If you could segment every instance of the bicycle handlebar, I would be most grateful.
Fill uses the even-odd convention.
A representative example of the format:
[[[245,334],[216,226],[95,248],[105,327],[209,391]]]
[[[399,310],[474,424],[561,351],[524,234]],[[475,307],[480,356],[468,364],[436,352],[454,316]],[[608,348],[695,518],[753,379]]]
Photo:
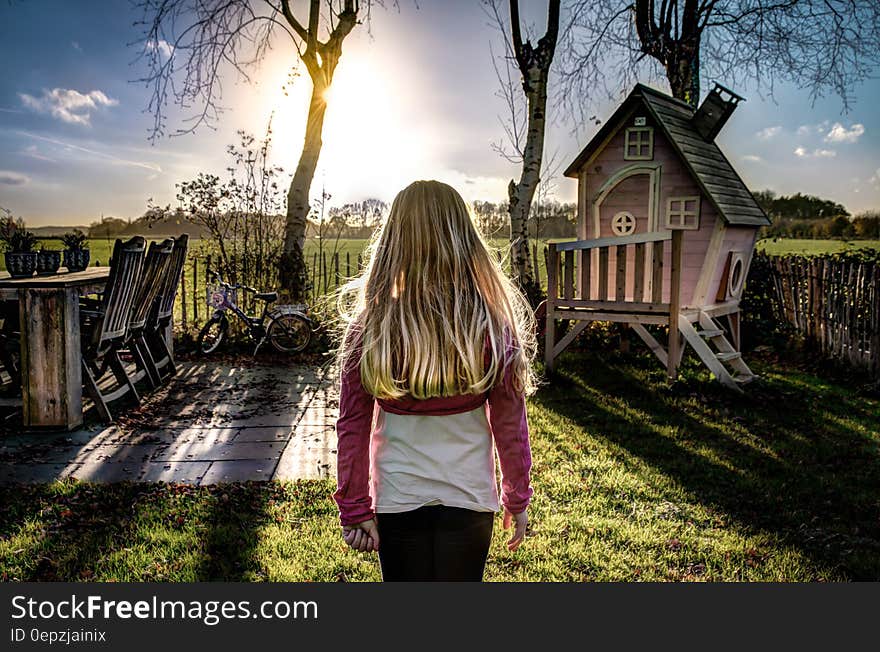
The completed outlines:
[[[207,276],[211,277],[224,288],[232,290],[233,289],[241,289],[256,294],[258,290],[249,286],[238,284],[230,284],[224,281],[223,280],[219,272],[216,271],[209,268],[206,271]]]

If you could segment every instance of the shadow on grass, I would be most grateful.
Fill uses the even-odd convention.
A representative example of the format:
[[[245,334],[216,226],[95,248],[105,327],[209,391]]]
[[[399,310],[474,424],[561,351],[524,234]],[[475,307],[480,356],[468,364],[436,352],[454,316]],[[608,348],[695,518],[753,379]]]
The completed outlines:
[[[277,484],[268,482],[249,482],[245,483],[226,483],[213,486],[205,506],[207,511],[201,518],[205,528],[202,550],[202,559],[196,572],[199,581],[254,581],[266,578],[266,573],[259,563],[256,554],[260,539],[260,531],[271,519],[269,512],[270,507],[275,501],[275,494],[278,490]]]
[[[532,397],[537,404],[586,427],[590,435],[625,450],[674,480],[702,504],[724,512],[745,528],[772,533],[813,560],[826,565],[853,579],[879,579],[880,571],[880,417],[871,409],[876,403],[849,396],[845,388],[803,373],[776,374],[748,386],[745,397],[733,393],[713,382],[693,364],[685,366],[682,379],[671,388],[665,384],[665,374],[651,357],[634,355],[601,357],[571,352],[560,359],[552,383]]]
[[[262,527],[271,518],[268,510],[279,489],[275,483],[257,482],[233,483],[201,487],[179,484],[122,482],[102,485],[68,480],[50,484],[11,485],[0,488],[0,498],[5,506],[0,512],[0,542],[14,542],[22,547],[2,554],[3,581],[75,581],[112,579],[116,581],[255,581],[266,575],[256,553]]]
[[[0,492],[4,503],[11,507],[0,523],[0,536],[4,541],[24,535],[26,530],[30,536],[23,542],[26,547],[10,552],[15,558],[4,560],[4,572],[11,576],[3,578],[21,581],[68,581],[87,580],[95,577],[95,569],[105,551],[124,547],[131,539],[133,528],[133,516],[147,489],[146,485],[135,485],[126,482],[115,485],[111,493],[95,485],[68,480],[52,483],[3,486]],[[13,505],[27,505],[17,509]]]

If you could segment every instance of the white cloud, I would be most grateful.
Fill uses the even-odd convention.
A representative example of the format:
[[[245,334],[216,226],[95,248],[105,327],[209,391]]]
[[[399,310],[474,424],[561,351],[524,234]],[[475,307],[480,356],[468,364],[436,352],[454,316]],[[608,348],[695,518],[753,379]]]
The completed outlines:
[[[880,186],[880,167],[879,169],[878,167],[873,176],[869,179],[869,183],[874,186]]]
[[[824,137],[824,141],[830,143],[855,143],[864,134],[865,130],[864,125],[858,123],[854,124],[848,129],[844,127],[841,123],[834,123],[830,130]]]
[[[89,126],[92,111],[102,106],[118,106],[118,101],[109,97],[100,90],[94,90],[84,94],[72,89],[55,88],[50,91],[44,89],[41,96],[37,97],[24,93],[18,94],[24,106],[40,113],[48,113],[64,122]]]
[[[760,156],[754,155],[748,154],[750,155],[743,155],[741,159],[748,162],[759,163],[764,161]]]
[[[822,122],[814,124],[808,124],[800,125],[796,131],[796,134],[801,137],[813,134],[824,134],[828,129],[830,124],[830,120],[823,120]]]
[[[71,41],[71,46],[76,50],[82,53],[84,51],[78,41]]]
[[[773,126],[762,129],[756,133],[757,137],[761,140],[769,140],[773,138],[781,132],[782,128],[781,126]]]
[[[0,170],[0,184],[5,185],[15,186],[27,184],[30,180],[30,178],[17,172],[5,170]]]
[[[146,49],[152,51],[157,51],[165,57],[170,58],[173,53],[173,46],[163,39],[159,39],[158,41],[146,41]]]
[[[811,152],[802,146],[798,146],[793,153],[800,158],[808,158],[812,157],[821,158],[831,158],[836,157],[836,151],[824,149],[815,149]]]

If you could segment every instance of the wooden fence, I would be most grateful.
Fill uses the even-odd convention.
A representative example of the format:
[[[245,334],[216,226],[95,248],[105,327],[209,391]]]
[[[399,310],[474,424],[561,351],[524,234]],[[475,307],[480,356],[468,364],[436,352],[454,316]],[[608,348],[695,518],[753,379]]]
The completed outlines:
[[[783,256],[766,256],[765,260],[768,266],[777,319],[788,324],[804,337],[808,344],[828,355],[869,371],[875,377],[880,377],[880,265],[873,263],[815,257]]]
[[[314,251],[310,261],[306,255],[312,287],[311,292],[313,297],[321,296],[335,289],[340,285],[357,274],[361,268],[362,262],[362,256],[359,252],[355,258],[347,251],[342,258],[339,252],[330,252],[324,251],[319,253]]]
[[[186,262],[175,304],[174,327],[185,332],[200,328],[210,315],[210,309],[206,303],[207,269],[213,269],[211,257],[189,256]],[[343,254],[325,251],[320,254],[316,252],[306,258],[311,284],[311,289],[308,301],[313,304],[318,298],[332,291],[347,280],[357,274],[363,262],[361,254],[353,255],[349,252]],[[238,292],[237,299],[239,304],[248,314],[253,314],[262,309],[262,304],[256,303],[248,292]],[[224,280],[231,283],[236,283],[237,279],[233,276]],[[270,291],[275,288],[257,287],[258,291]],[[233,257],[229,263],[235,268],[236,262]]]
[[[206,304],[206,291],[207,269],[213,269],[210,256],[203,258],[193,255],[187,259],[178,292],[178,297],[175,304],[175,327],[185,332],[194,329],[200,328],[210,314]],[[306,254],[306,262],[311,283],[308,302],[313,305],[318,298],[327,294],[359,273],[364,262],[361,253],[333,251],[322,251]],[[238,303],[245,311],[251,314],[261,309],[248,293],[238,292]],[[230,261],[230,267],[237,268],[236,261],[234,255]],[[235,276],[223,279],[231,283],[237,282]],[[540,283],[540,265],[534,269]],[[535,244],[533,255],[538,260],[538,248]],[[270,287],[261,287],[257,290],[268,291],[275,289]]]

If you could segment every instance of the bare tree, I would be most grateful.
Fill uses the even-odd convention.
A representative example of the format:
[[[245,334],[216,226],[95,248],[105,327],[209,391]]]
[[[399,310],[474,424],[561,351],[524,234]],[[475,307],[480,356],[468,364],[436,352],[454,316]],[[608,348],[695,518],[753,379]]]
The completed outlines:
[[[880,61],[880,4],[875,0],[575,0],[569,5],[571,21],[565,28],[565,46],[562,50],[558,103],[579,122],[585,122],[592,107],[584,101],[602,87],[611,98],[629,89],[637,78],[665,76],[673,95],[696,107],[700,96],[701,79],[719,79],[733,85],[752,80],[772,95],[777,81],[793,82],[807,90],[812,102],[829,93],[837,94],[847,111],[853,103],[855,86],[869,77]]]
[[[509,37],[500,6],[504,0],[484,0],[488,13],[504,36],[506,62],[515,62],[526,101],[525,109],[521,110],[514,92],[509,64],[503,71],[495,65],[501,85],[501,94],[510,109],[510,123],[502,122],[513,152],[496,143],[495,149],[509,160],[523,163],[519,182],[511,180],[508,187],[508,211],[510,215],[510,235],[513,276],[535,306],[540,295],[540,289],[536,282],[529,246],[528,221],[534,196],[540,182],[544,146],[549,76],[559,32],[560,0],[548,0],[548,14],[546,32],[534,46],[530,40],[523,40],[518,0],[509,0]]]
[[[163,223],[188,223],[199,227],[209,245],[215,269],[232,281],[269,288],[277,282],[279,258],[282,250],[284,223],[283,211],[288,176],[282,168],[270,164],[271,156],[272,130],[271,120],[261,140],[242,130],[237,131],[238,142],[226,147],[231,162],[226,169],[229,175],[225,181],[215,174],[200,172],[196,178],[176,184],[178,206],[159,206],[150,201],[142,220],[150,228]]]
[[[144,17],[137,23],[144,31],[140,44],[149,71],[142,80],[153,90],[148,107],[154,118],[151,139],[158,138],[166,132],[166,110],[169,99],[186,109],[200,107],[175,134],[190,133],[200,126],[212,126],[224,109],[219,103],[222,93],[222,72],[229,67],[249,81],[248,70],[261,62],[279,32],[293,44],[297,57],[293,63],[305,65],[312,84],[303,148],[288,190],[283,250],[279,270],[281,287],[289,292],[293,301],[304,301],[308,291],[308,276],[303,255],[306,225],[310,209],[309,194],[322,146],[322,131],[327,104],[326,95],[341,57],[343,41],[359,23],[369,20],[372,6],[383,4],[382,0],[309,0],[307,20],[301,23],[289,0],[138,0]]]

